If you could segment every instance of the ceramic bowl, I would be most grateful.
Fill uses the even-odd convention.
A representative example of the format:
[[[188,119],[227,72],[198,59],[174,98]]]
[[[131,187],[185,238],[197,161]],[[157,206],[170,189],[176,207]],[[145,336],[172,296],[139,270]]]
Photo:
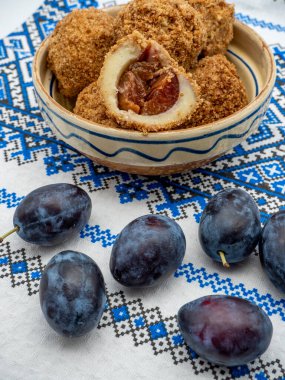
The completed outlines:
[[[33,75],[34,85],[40,109],[45,120],[58,137],[95,162],[122,171],[146,175],[162,175],[180,172],[199,167],[219,157],[232,148],[239,144],[258,128],[268,107],[275,81],[276,70],[273,56],[269,48],[259,35],[249,27],[235,20],[234,31],[234,38],[228,49],[227,57],[236,65],[239,74],[245,85],[250,102],[245,108],[228,117],[213,123],[194,128],[155,133],[151,133],[146,136],[140,132],[119,128],[107,127],[84,119],[72,113],[72,105],[58,93],[56,81],[53,75],[47,67],[46,62],[49,38],[42,43],[36,54],[33,64]],[[119,6],[105,10],[114,16],[118,12]]]

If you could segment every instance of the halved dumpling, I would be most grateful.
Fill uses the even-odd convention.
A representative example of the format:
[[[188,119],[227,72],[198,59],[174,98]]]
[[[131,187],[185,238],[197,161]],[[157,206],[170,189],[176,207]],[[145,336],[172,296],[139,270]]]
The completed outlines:
[[[106,113],[123,127],[140,130],[144,132],[152,132],[177,128],[190,119],[199,101],[198,87],[190,74],[186,74],[169,55],[166,50],[155,41],[145,39],[139,32],[135,32],[122,39],[110,50],[105,59],[98,82],[102,98],[106,108]]]

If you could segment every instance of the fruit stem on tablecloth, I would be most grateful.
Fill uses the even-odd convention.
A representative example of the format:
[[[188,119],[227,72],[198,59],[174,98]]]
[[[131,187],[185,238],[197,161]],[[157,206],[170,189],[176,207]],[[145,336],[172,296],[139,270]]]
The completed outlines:
[[[225,254],[223,251],[219,251],[218,254],[220,255],[222,263],[225,268],[230,268],[230,264],[228,263],[226,259]]]
[[[20,230],[19,226],[16,225],[14,228],[0,237],[0,243],[2,243],[4,239],[15,232],[19,231]]]

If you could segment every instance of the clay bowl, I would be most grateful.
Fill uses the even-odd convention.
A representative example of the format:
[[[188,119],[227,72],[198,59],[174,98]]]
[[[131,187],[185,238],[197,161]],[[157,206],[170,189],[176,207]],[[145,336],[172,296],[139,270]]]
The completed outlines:
[[[46,62],[49,38],[43,41],[36,54],[33,64],[33,75],[34,85],[40,109],[46,122],[60,139],[91,159],[100,164],[122,171],[145,175],[162,175],[180,172],[191,169],[197,168],[219,157],[243,141],[258,128],[267,110],[270,100],[275,81],[276,69],[273,56],[269,48],[257,33],[247,26],[237,21],[234,26],[234,38],[228,50],[227,56],[236,66],[239,74],[245,85],[250,102],[246,107],[232,115],[213,123],[190,129],[182,129],[166,132],[151,133],[146,136],[139,132],[118,128],[113,128],[94,123],[77,116],[71,112],[73,106],[58,93],[56,81],[53,75],[47,67]],[[121,7],[114,7],[105,10],[114,16]]]

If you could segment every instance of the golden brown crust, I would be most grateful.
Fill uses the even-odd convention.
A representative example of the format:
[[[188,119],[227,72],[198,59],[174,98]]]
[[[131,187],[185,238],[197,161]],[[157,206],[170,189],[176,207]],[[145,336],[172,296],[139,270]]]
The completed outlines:
[[[228,4],[223,0],[188,0],[192,7],[196,9],[202,16],[204,25],[206,29],[207,37],[206,43],[202,53],[203,56],[209,56],[221,53],[224,54],[226,51],[229,44],[233,38],[234,11],[234,7],[232,4]]]
[[[133,0],[120,11],[116,19],[117,39],[130,34],[136,30],[143,34],[147,38],[155,40],[164,47],[175,60],[187,70],[196,64],[197,58],[205,44],[206,32],[202,22],[202,18],[200,14],[184,0]]]
[[[106,107],[103,105],[100,93],[98,89],[97,82],[93,82],[81,92],[78,96],[74,110],[74,113],[86,119],[96,123],[111,127],[119,127],[116,123],[106,115]]]
[[[58,80],[60,93],[68,97],[74,97],[86,86],[97,79],[106,54],[115,41],[114,36],[114,18],[104,12],[93,7],[83,10],[76,10],[67,15],[63,20],[58,23],[50,38],[48,56],[47,61],[50,68],[56,76]]]
[[[219,54],[212,57],[207,57],[201,60],[198,66],[193,72],[193,77],[200,88],[202,101],[192,116],[190,123],[184,127],[190,127],[197,126],[213,122],[230,115],[246,106],[248,104],[248,100],[245,88],[237,73],[235,66],[224,56]]]

